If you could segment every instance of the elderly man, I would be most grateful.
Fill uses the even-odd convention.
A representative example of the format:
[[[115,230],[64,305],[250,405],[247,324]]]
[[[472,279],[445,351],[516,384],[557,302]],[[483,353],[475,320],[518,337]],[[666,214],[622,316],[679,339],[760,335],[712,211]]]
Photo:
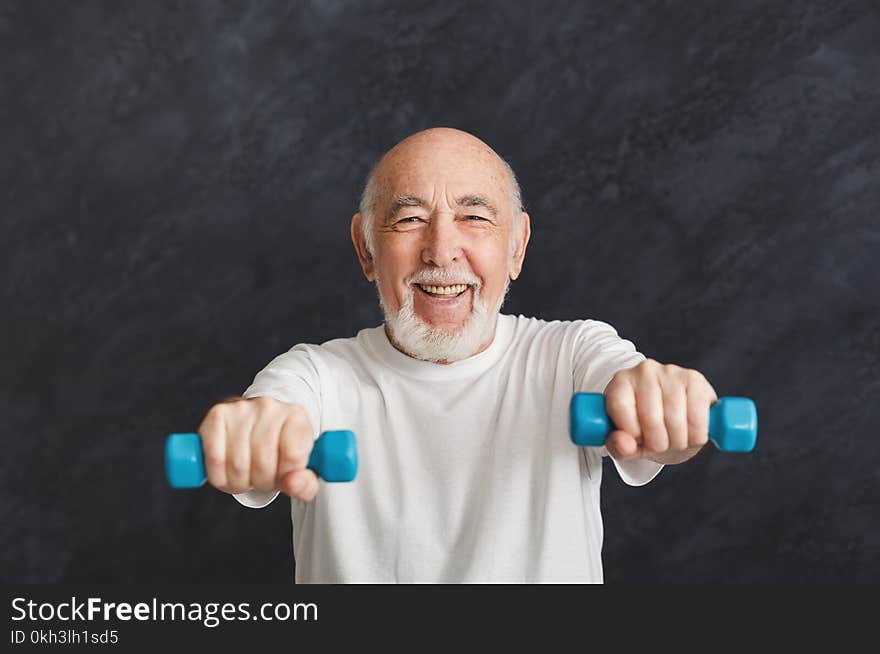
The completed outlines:
[[[213,406],[200,426],[209,482],[254,509],[267,505],[281,492],[291,496],[296,582],[602,582],[602,525],[599,496],[603,456],[609,454],[625,483],[645,485],[667,464],[689,460],[708,440],[708,410],[718,396],[701,373],[647,359],[609,325],[598,320],[548,321],[499,313],[510,282],[519,276],[530,235],[530,217],[522,208],[518,183],[510,167],[484,142],[458,129],[434,128],[409,136],[382,156],[368,176],[360,207],[351,222],[351,236],[365,277],[376,284],[385,322],[352,337],[296,346],[270,361],[240,398]],[[316,435],[331,429],[351,429],[357,436],[361,470],[352,484],[323,484],[306,465]],[[576,448],[568,438],[568,404],[575,391],[604,392],[608,413],[617,428],[601,448]]]

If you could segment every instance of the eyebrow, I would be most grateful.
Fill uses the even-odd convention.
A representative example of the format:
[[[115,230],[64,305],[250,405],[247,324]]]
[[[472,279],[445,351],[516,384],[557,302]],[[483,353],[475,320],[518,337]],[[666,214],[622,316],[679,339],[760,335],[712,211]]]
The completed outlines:
[[[492,213],[493,217],[497,217],[498,211],[494,204],[489,199],[484,196],[475,194],[469,194],[456,199],[457,205],[467,207],[481,206],[487,209]]]
[[[402,195],[394,198],[389,211],[386,216],[386,223],[391,221],[403,207],[416,207],[429,208],[429,204],[426,200],[414,195]],[[495,205],[487,197],[477,194],[467,194],[456,199],[456,205],[460,207],[470,207],[481,206],[489,210],[493,217],[497,217],[498,211]]]
[[[386,216],[386,223],[390,222],[403,207],[420,207],[427,208],[429,203],[415,195],[403,195],[395,197]]]

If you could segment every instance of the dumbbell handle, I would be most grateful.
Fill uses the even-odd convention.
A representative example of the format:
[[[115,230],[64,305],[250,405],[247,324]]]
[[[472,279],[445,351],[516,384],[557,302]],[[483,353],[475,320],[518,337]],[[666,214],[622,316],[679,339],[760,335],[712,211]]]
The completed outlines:
[[[356,476],[358,463],[355,435],[350,430],[324,431],[315,442],[307,466],[327,482],[351,482]],[[166,475],[170,485],[175,488],[197,488],[206,482],[206,476],[202,444],[199,435],[195,433],[174,433],[169,435],[166,441],[165,458]]]
[[[743,397],[722,397],[709,410],[709,437],[720,450],[731,452],[750,452],[754,447],[757,435],[757,412],[755,404],[751,399]],[[602,446],[609,434],[615,429],[606,412],[604,395],[599,393],[574,393],[570,405],[570,437],[575,444],[581,446]]]

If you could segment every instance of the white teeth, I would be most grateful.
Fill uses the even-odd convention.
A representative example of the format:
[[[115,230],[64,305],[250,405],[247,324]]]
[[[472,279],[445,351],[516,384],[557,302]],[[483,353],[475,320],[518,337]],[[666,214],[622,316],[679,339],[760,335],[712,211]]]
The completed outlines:
[[[440,295],[456,295],[468,289],[468,284],[460,284],[448,286],[431,286],[422,284],[418,284],[420,288],[430,293]]]

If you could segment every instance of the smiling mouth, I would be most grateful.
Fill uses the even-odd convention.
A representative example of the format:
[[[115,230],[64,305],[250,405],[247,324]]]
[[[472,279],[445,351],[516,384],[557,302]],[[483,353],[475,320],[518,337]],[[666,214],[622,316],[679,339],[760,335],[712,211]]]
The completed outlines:
[[[438,298],[442,299],[459,297],[468,291],[471,287],[467,284],[460,284],[444,286],[440,286],[417,284],[413,285],[424,294],[434,298]]]

